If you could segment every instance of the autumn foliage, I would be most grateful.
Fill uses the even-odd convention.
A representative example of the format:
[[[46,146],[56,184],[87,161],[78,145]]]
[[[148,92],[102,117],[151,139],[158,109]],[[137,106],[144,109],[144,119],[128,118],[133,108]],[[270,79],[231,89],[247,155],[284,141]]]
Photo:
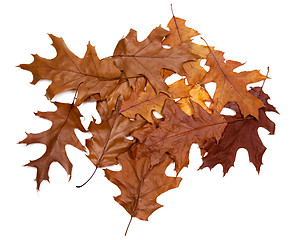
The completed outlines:
[[[221,164],[225,175],[234,164],[237,150],[241,148],[247,149],[250,161],[259,173],[262,162],[262,157],[266,149],[262,143],[257,131],[260,126],[274,134],[275,124],[267,117],[266,112],[277,112],[275,108],[267,102],[269,98],[261,87],[247,88],[248,84],[263,82],[269,77],[258,70],[239,72],[235,69],[244,64],[231,60],[225,60],[224,53],[210,46],[204,40],[204,46],[194,43],[192,38],[200,35],[197,31],[186,26],[186,21],[173,16],[168,25],[168,30],[161,27],[154,28],[143,42],[137,41],[137,32],[131,29],[127,36],[119,41],[112,56],[99,60],[94,47],[89,43],[84,58],[79,58],[68,49],[63,39],[50,34],[57,56],[52,59],[46,59],[34,54],[34,61],[29,64],[21,64],[20,67],[31,72],[33,76],[32,85],[44,79],[50,79],[51,83],[46,91],[46,95],[50,101],[55,95],[70,90],[76,91],[72,103],[53,102],[58,109],[54,112],[37,112],[37,116],[52,121],[52,127],[45,132],[27,134],[26,138],[20,142],[25,144],[40,143],[45,144],[47,148],[43,156],[26,164],[37,169],[37,190],[44,180],[49,180],[48,172],[52,162],[59,162],[71,177],[72,165],[65,152],[65,147],[68,143],[84,152],[96,169],[104,168],[106,178],[120,188],[121,194],[114,199],[127,210],[130,216],[145,220],[156,210],[162,206],[155,200],[159,195],[180,185],[181,179],[178,175],[193,159],[189,159],[190,146],[196,142],[201,150],[202,164],[199,169],[208,168]],[[96,101],[98,111],[102,122],[96,123],[94,119],[86,129],[82,126],[79,106],[87,101]],[[76,137],[74,129],[91,133],[92,137],[83,144]],[[168,177],[165,172],[170,163],[174,163],[176,176]],[[217,84],[212,98],[207,91],[207,85],[212,82]],[[168,85],[166,80],[173,74],[180,76],[180,80]],[[232,116],[220,114],[224,108],[232,109],[236,114]],[[123,168],[119,171],[113,171],[107,168],[120,163]],[[204,58],[208,70],[206,71],[201,62]],[[153,112],[158,112],[163,118],[156,118]]]

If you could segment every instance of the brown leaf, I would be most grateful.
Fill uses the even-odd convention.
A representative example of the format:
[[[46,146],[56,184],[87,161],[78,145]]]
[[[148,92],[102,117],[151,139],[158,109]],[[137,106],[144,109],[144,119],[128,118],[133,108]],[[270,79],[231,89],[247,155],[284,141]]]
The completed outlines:
[[[161,114],[162,109],[165,101],[169,97],[165,94],[161,93],[156,94],[156,93],[148,82],[145,92],[141,89],[132,93],[130,98],[126,101],[123,100],[123,103],[121,108],[120,113],[129,118],[134,118],[138,114],[144,117],[148,122],[153,123],[153,118],[151,112],[154,110]],[[190,114],[193,115],[193,108],[189,100],[189,96],[193,100],[199,104],[204,108],[211,113],[211,112],[206,106],[203,101],[208,100],[206,97],[207,92],[203,89],[198,92],[194,90],[199,88],[199,86],[187,85],[185,83],[185,79],[181,79],[168,86],[169,87],[168,91],[172,99],[182,98],[178,101],[182,101],[183,105],[179,105],[183,111],[189,115],[189,113],[185,111],[188,110],[188,105],[190,108]],[[189,94],[192,90],[192,95]]]
[[[123,101],[121,106],[120,113],[129,118],[134,119],[137,114],[139,114],[147,120],[147,121],[152,123],[153,121],[151,114],[152,114],[152,110],[154,110],[160,113],[161,113],[162,108],[165,101],[168,97],[167,95],[163,93],[159,93],[157,94],[149,83],[147,83],[146,90],[144,91],[137,91],[132,93],[130,97],[127,101]]]
[[[199,59],[206,59],[210,53],[210,50],[214,51],[214,47],[201,45],[194,43],[192,43],[192,42],[188,44],[190,52],[191,52],[195,55],[198,56]]]
[[[249,94],[250,93],[254,96],[260,99],[263,103],[265,107],[263,107],[267,110],[265,111],[269,111],[273,112],[278,113],[278,112],[274,106],[268,103],[268,101],[270,98],[267,94],[263,92],[262,87],[253,87],[249,90]]]
[[[210,52],[210,49],[214,49],[213,47],[209,47],[197,44],[191,42],[191,43],[188,44],[190,52],[197,56],[198,59],[194,61],[184,63],[183,65],[184,71],[185,69],[187,79],[189,84],[193,84],[200,83],[206,74],[207,72],[201,65],[201,61],[202,59],[206,59]]]
[[[201,66],[201,60],[203,59],[198,59],[192,62],[188,62],[183,64],[183,67],[186,73],[186,76],[188,80],[188,83],[194,85],[192,84],[200,83],[206,74],[207,73],[205,69]]]
[[[69,90],[75,90],[80,83],[83,82],[79,87],[77,99],[75,105],[79,105],[88,98],[94,94],[99,93],[102,100],[106,99],[114,90],[118,86],[120,75],[120,71],[114,64],[112,59],[99,60],[94,47],[90,44],[87,45],[87,50],[85,56],[81,59],[72,53],[65,44],[63,39],[54,36],[50,34],[50,37],[57,52],[57,56],[53,59],[48,59],[42,58],[37,55],[34,55],[34,61],[30,64],[20,64],[21,68],[32,72],[33,76],[32,84],[36,84],[40,79],[48,79],[53,80],[47,90],[47,96],[51,99],[57,94]]]
[[[105,169],[105,173],[108,180],[118,186],[122,194],[114,198],[116,201],[125,208],[127,212],[131,215],[131,218],[136,217],[142,220],[148,220],[148,217],[156,210],[163,206],[156,202],[156,199],[159,195],[173,188],[178,187],[181,180],[181,177],[169,177],[165,175],[165,171],[172,160],[167,153],[163,156],[159,164],[152,166],[150,162],[151,160],[149,156],[136,156],[134,159],[128,151],[118,156],[118,160],[122,166],[122,170],[117,172]],[[141,146],[136,146],[136,148],[141,148]]]
[[[146,85],[147,80],[143,77],[138,77],[135,82],[135,83],[134,87],[133,85],[134,91],[132,89],[129,84],[128,79],[121,79],[117,86],[107,99],[108,101],[108,110],[110,114],[113,110],[114,110],[119,96],[123,96],[124,101],[125,100],[128,100],[133,92],[144,91],[144,89]]]
[[[232,71],[236,68],[243,65],[242,63],[230,60],[225,61],[224,56],[223,58],[224,53],[220,51],[214,50],[208,56],[207,60],[206,65],[210,67],[209,71],[202,80],[201,84],[206,84],[210,82],[216,82],[217,84],[213,99],[214,101],[210,108],[214,109],[220,112],[227,103],[232,101],[238,104],[244,117],[250,114],[251,115],[258,119],[258,109],[265,106],[264,105],[261,100],[255,97],[247,91],[246,86],[248,84],[258,82],[263,80],[267,78],[267,77],[261,74],[258,70],[250,71],[239,72],[239,73]]]
[[[79,141],[74,133],[74,129],[76,128],[83,132],[87,132],[82,125],[80,119],[81,115],[78,109],[70,104],[54,102],[58,109],[54,112],[37,112],[35,115],[48,120],[52,121],[53,124],[49,130],[40,133],[34,134],[27,134],[27,138],[18,143],[32,144],[33,143],[41,143],[46,145],[46,151],[43,156],[36,160],[32,161],[25,166],[28,166],[37,168],[37,175],[36,179],[37,183],[37,189],[39,190],[40,185],[43,180],[49,181],[48,171],[50,166],[53,162],[57,162],[61,164],[66,171],[71,177],[72,165],[68,158],[66,154],[65,147],[68,143],[82,151],[85,151],[84,147]]]
[[[163,44],[173,47],[182,43],[190,42],[194,36],[198,36],[200,34],[195,30],[193,29],[188,27],[185,25],[186,21],[186,20],[173,16],[167,26],[170,30],[170,34],[164,39]]]
[[[134,142],[135,141],[126,139],[127,135],[128,137],[132,131],[141,127],[147,122],[140,117],[138,115],[133,122],[131,120],[118,113],[119,107],[120,109],[120,105],[118,102],[116,111],[113,111],[110,116],[106,110],[108,107],[105,102],[99,103],[97,108],[102,110],[100,111],[102,120],[101,124],[97,124],[93,122],[90,123],[89,130],[92,134],[92,138],[86,140],[86,146],[89,150],[89,154],[88,157],[96,167],[104,167],[113,165],[118,164],[116,157],[121,153],[127,151]]]
[[[135,131],[131,134],[138,139],[142,145],[150,151],[153,160],[151,164],[157,164],[164,153],[168,152],[175,161],[176,164],[175,169],[178,174],[183,167],[188,166],[189,160],[189,151],[192,143],[197,143],[201,145],[205,142],[204,141],[213,137],[219,140],[226,126],[226,122],[223,116],[215,112],[213,114],[209,114],[197,104],[193,102],[192,103],[194,110],[194,114],[190,117],[183,112],[173,100],[166,100],[162,113],[164,116],[164,121],[160,122],[158,127],[153,125],[149,125],[144,128]]]
[[[137,34],[135,30],[131,29],[128,35],[123,39],[119,41],[114,53],[113,57],[116,64],[126,75],[128,78],[141,75],[145,76],[156,91],[157,92],[161,92],[168,93],[168,88],[163,79],[161,73],[162,69],[167,69],[175,72],[181,75],[185,74],[184,70],[182,66],[183,63],[191,60],[195,60],[195,55],[189,52],[187,44],[183,43],[173,48],[169,49],[163,48],[162,43],[163,38],[169,34],[169,32],[161,27],[156,27],[144,41],[140,42],[137,41]],[[134,79],[129,79],[131,87],[133,84]]]
[[[161,72],[162,79],[164,80],[174,74],[176,72],[166,69],[162,69]]]
[[[193,37],[200,34],[195,30],[186,26],[185,25],[186,20],[173,16],[168,25],[170,30],[170,34],[166,37],[163,43],[172,47],[176,46],[182,43],[188,43],[189,48],[190,52],[196,55],[198,59],[194,61],[187,62],[182,65],[186,73],[187,78],[189,83],[193,85],[200,82],[207,72],[205,70],[200,64],[201,59],[206,59],[210,52],[208,47],[196,44],[191,42]]]
[[[228,123],[222,136],[218,144],[213,138],[200,147],[203,151],[208,153],[203,159],[203,163],[200,167],[200,169],[207,167],[211,168],[220,163],[223,167],[224,176],[229,171],[230,167],[234,165],[237,149],[244,148],[248,151],[250,162],[252,162],[259,173],[262,162],[262,157],[266,149],[259,136],[257,131],[259,127],[263,127],[268,130],[273,135],[275,130],[275,125],[266,115],[267,108],[259,109],[259,119],[250,116],[244,119],[238,108],[232,105],[236,103],[231,103],[230,107],[238,112],[235,116],[225,116]],[[261,100],[268,99],[268,95],[260,91],[261,88],[255,88],[249,92],[259,96]],[[270,105],[267,107],[270,111],[276,112],[275,108]]]

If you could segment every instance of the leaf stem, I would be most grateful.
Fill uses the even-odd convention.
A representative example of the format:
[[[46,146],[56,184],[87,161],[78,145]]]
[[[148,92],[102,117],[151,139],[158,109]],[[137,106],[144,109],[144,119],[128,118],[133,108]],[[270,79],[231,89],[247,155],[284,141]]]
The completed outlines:
[[[72,103],[71,104],[69,111],[65,120],[62,126],[61,125],[61,129],[63,128],[69,117],[72,109],[74,105],[75,101],[76,100],[79,86],[83,83],[83,81],[79,83],[75,91],[75,92]]]
[[[94,171],[87,181],[86,181],[81,185],[77,185],[76,188],[80,188],[87,184],[92,178],[95,174],[98,168],[97,166]]]
[[[177,23],[176,18],[173,11],[173,7],[171,3],[171,10],[173,17],[176,27],[177,32],[181,43],[183,42],[181,37]]]
[[[125,233],[125,237],[126,236],[130,225],[133,218],[132,214],[131,217],[126,229]]]
[[[268,77],[269,71],[269,65],[267,68],[266,79],[263,80],[263,83],[260,90],[259,97],[262,93],[265,82]]]

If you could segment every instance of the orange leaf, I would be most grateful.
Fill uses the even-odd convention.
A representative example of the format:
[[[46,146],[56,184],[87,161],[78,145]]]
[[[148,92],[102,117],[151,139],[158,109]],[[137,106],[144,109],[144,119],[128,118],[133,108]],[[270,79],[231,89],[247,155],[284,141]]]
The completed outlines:
[[[169,86],[169,92],[170,96],[172,99],[179,98],[189,97],[191,95],[189,94],[190,90],[194,87],[191,85],[186,85],[185,80],[185,78],[184,78],[175,82],[170,85]]]
[[[210,67],[209,72],[205,76],[201,83],[201,84],[205,84],[211,82],[216,82],[217,86],[214,94],[213,101],[214,101],[210,108],[220,112],[227,103],[232,101],[236,102],[239,106],[242,113],[244,117],[250,114],[251,115],[258,119],[258,109],[265,106],[264,105],[261,100],[255,97],[246,90],[246,85],[257,82],[261,81],[267,78],[267,77],[261,74],[258,70],[250,71],[239,72],[239,73],[232,71],[236,68],[243,65],[242,63],[236,61],[228,60],[225,62],[224,56],[223,58],[224,53],[220,51],[214,50],[208,56],[207,60],[206,65]]]
[[[163,42],[163,44],[173,47],[182,43],[190,42],[192,39],[192,37],[197,36],[200,34],[195,30],[186,26],[185,27],[186,20],[176,17],[173,16],[167,26],[170,30],[170,34],[167,36]]]
[[[205,101],[207,101],[211,102],[212,100],[207,91],[200,86],[198,85],[196,85],[189,91],[190,97],[184,98],[182,98],[179,100],[177,102],[181,110],[183,110],[186,114],[190,116],[193,115],[194,111],[194,109],[191,103],[190,99],[195,102],[197,103],[205,110],[210,114],[213,112],[206,106]]]

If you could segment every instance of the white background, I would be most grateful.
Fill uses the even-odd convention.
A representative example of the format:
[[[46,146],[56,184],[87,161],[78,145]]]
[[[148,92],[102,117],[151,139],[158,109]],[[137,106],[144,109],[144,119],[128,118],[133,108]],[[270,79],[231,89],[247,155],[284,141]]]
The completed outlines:
[[[53,1],[11,0],[1,2],[0,7],[1,36],[0,40],[1,116],[0,132],[1,136],[0,153],[0,239],[10,240],[19,239],[43,240],[60,239],[196,239],[208,240],[225,239],[280,239],[291,240],[296,239],[296,196],[295,119],[295,53],[295,25],[296,21],[294,0],[244,1],[217,0],[207,1],[170,1],[166,0],[148,1]],[[36,191],[35,175],[37,170],[22,165],[41,156],[45,150],[43,145],[20,146],[16,143],[26,137],[25,132],[39,132],[48,129],[51,123],[34,116],[33,112],[56,110],[44,95],[49,82],[41,82],[34,86],[28,83],[32,80],[32,74],[14,66],[24,63],[30,63],[34,60],[31,55],[36,53],[43,57],[52,58],[56,55],[47,33],[51,33],[64,39],[69,48],[80,57],[84,55],[88,41],[95,45],[100,58],[111,56],[117,43],[132,28],[138,31],[139,40],[143,40],[154,27],[161,25],[165,28],[171,17],[170,3],[172,2],[176,16],[187,19],[187,25],[198,30],[209,44],[225,52],[225,58],[247,63],[242,69],[251,70],[259,68],[264,75],[269,65],[271,79],[266,82],[264,89],[271,97],[270,103],[276,106],[281,115],[267,114],[277,124],[275,136],[270,136],[264,128],[259,131],[267,150],[263,158],[263,164],[259,177],[253,165],[249,163],[247,151],[243,149],[238,151],[235,167],[223,178],[221,166],[217,166],[211,171],[207,169],[196,171],[201,163],[198,147],[193,148],[190,155],[190,166],[179,174],[183,178],[180,187],[161,195],[157,201],[165,206],[153,213],[147,223],[134,218],[127,237],[123,237],[130,215],[112,198],[120,193],[116,186],[107,181],[102,170],[98,170],[94,178],[83,188],[76,190],[75,186],[84,182],[93,171],[93,166],[85,155],[72,147],[67,147],[68,155],[74,166],[72,178],[70,182],[66,173],[59,164],[53,164],[50,170],[50,184],[43,182],[40,193]],[[84,124],[87,126],[95,105],[87,104],[80,110],[85,117]],[[74,93],[58,97],[53,100],[71,101]],[[89,137],[78,132],[80,139]]]

